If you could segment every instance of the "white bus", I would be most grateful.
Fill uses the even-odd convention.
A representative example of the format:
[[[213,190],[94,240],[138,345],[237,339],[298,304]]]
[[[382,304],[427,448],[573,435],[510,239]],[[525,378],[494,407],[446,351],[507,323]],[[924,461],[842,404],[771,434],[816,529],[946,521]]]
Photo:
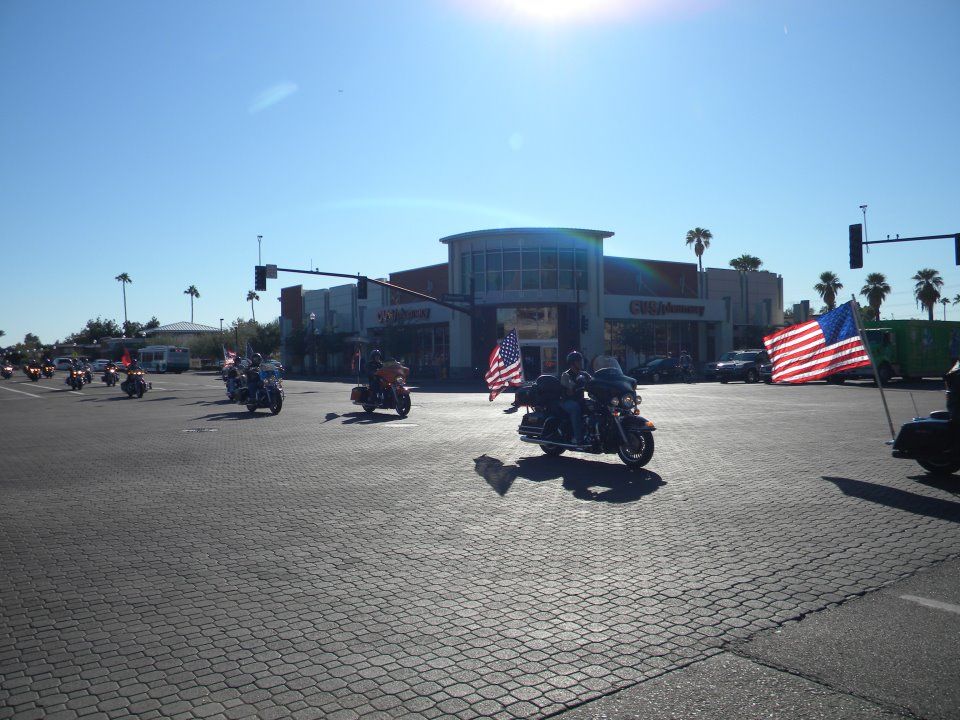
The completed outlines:
[[[138,351],[140,366],[148,372],[164,373],[169,372],[179,373],[190,368],[190,353],[188,348],[172,346],[147,346]]]

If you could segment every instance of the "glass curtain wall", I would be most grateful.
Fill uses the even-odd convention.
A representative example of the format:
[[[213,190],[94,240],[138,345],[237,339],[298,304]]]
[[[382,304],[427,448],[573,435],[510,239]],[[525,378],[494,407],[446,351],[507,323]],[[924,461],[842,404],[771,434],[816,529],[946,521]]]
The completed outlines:
[[[476,293],[530,290],[558,290],[589,289],[589,276],[587,270],[587,250],[556,246],[544,246],[540,244],[515,248],[497,248],[461,253],[462,276],[461,281],[464,292],[469,292],[471,280]]]

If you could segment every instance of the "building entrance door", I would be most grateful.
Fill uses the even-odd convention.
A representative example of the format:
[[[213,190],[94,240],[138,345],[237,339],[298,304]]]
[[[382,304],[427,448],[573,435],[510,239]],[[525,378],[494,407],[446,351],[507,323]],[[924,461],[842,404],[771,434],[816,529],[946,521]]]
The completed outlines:
[[[557,343],[550,341],[543,342],[521,342],[521,354],[525,380],[533,380],[541,374],[557,375],[559,370]]]

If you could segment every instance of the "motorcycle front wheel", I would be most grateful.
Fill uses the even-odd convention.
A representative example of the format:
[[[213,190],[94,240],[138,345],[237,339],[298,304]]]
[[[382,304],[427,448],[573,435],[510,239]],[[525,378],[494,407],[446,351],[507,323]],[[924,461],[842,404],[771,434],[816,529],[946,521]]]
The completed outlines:
[[[362,406],[363,410],[368,413],[373,413],[376,407],[377,406],[366,404]]]
[[[618,455],[624,464],[631,468],[639,468],[645,466],[653,456],[654,450],[654,440],[651,432],[631,430],[627,432],[628,443],[619,445]]]
[[[566,448],[550,445],[544,444],[540,444],[539,446],[543,453],[551,457],[555,457],[559,456],[563,454]]]
[[[257,404],[253,403],[249,403],[245,406],[249,412],[254,413],[256,412],[258,408]]]
[[[931,474],[938,476],[948,476],[960,471],[960,461],[941,461],[917,460],[918,464],[925,470]]]
[[[271,413],[275,415],[279,414],[281,411],[283,403],[283,398],[278,393],[274,399],[269,408]]]
[[[396,411],[400,418],[405,418],[409,414],[411,407],[411,403],[410,396],[406,394],[398,396]]]

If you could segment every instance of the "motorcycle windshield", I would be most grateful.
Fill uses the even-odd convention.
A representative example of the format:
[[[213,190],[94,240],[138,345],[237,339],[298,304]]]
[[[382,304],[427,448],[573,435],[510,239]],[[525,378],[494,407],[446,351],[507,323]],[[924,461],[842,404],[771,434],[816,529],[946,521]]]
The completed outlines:
[[[593,360],[592,367],[594,372],[602,370],[615,370],[617,374],[622,375],[624,374],[622,369],[617,359],[612,356],[600,355]]]

